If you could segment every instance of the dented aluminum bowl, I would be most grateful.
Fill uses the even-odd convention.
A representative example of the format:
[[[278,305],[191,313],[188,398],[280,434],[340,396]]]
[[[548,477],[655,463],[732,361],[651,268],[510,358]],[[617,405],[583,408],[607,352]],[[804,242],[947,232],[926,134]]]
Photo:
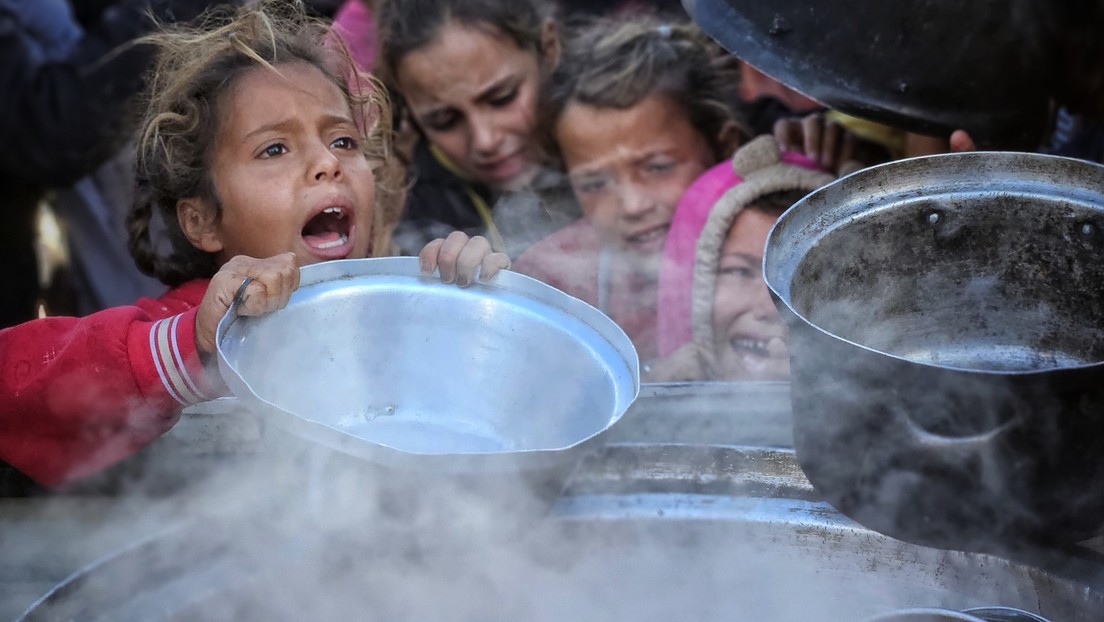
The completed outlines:
[[[592,307],[534,279],[506,270],[486,283],[460,288],[420,274],[416,257],[332,261],[301,268],[301,284],[284,309],[261,317],[239,317],[232,308],[218,325],[218,366],[234,395],[263,410],[270,421],[299,436],[381,465],[465,474],[540,469],[573,460],[573,452],[611,427],[635,399],[639,389],[639,361],[631,341],[610,319]]]

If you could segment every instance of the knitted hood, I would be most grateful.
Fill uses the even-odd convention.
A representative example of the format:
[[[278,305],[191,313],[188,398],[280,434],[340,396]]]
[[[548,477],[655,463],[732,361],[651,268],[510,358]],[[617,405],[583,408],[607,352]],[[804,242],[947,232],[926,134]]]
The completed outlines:
[[[833,177],[816,169],[815,164],[803,155],[792,152],[781,153],[773,136],[763,135],[744,145],[732,157],[708,170],[687,189],[676,208],[664,246],[658,284],[657,326],[659,355],[664,358],[691,340],[704,347],[712,347],[712,308],[720,251],[730,227],[743,208],[763,196],[780,191],[799,190],[810,192],[832,181]]]

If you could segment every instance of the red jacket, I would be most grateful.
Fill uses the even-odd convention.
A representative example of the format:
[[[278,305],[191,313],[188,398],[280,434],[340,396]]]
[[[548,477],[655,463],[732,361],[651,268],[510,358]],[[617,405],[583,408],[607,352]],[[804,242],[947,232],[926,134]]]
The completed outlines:
[[[195,343],[195,311],[208,287],[209,279],[186,282],[157,299],[142,298],[132,306],[110,308],[82,318],[48,317],[0,330],[0,458],[42,484],[52,486],[85,476],[124,459],[176,424],[181,407],[210,399],[225,389],[217,378],[209,378],[201,363]]]
[[[602,257],[604,245],[599,233],[583,218],[534,244],[513,263],[512,270],[531,276],[586,302],[598,308],[620,326],[633,343],[642,362],[648,361],[657,355],[656,334],[657,276],[640,274],[614,253],[609,255],[606,275],[602,275]],[[604,282],[606,291],[604,296],[599,296]]]

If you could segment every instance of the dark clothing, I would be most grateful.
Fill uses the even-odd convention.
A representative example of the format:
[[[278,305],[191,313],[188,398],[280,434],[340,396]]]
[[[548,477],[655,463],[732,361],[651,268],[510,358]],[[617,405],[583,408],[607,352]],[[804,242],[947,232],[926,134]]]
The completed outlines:
[[[403,213],[394,231],[393,238],[403,254],[416,254],[429,241],[458,230],[472,236],[484,234],[485,225],[472,200],[470,193],[474,193],[489,205],[494,205],[498,197],[487,187],[464,180],[447,169],[431,152],[426,141],[420,140],[415,148],[412,159],[410,175],[412,184],[408,193]]]
[[[1104,127],[1087,122],[1074,137],[1061,148],[1055,151],[1055,155],[1077,158],[1098,163],[1104,163]]]
[[[549,171],[540,175],[526,188],[519,191],[496,193],[483,185],[467,181],[456,175],[434,156],[425,141],[420,141],[414,152],[411,170],[412,184],[403,214],[392,236],[403,254],[416,254],[428,242],[458,230],[471,236],[480,235],[487,237],[498,250],[505,252],[512,258],[518,257],[532,244],[578,219],[581,213],[571,190],[562,175]],[[491,223],[484,221],[476,204],[476,197],[486,206]]]
[[[5,294],[0,300],[0,328],[34,318],[38,279],[34,250],[36,206],[50,188],[67,186],[87,174],[122,146],[132,125],[127,108],[131,97],[141,89],[143,73],[153,53],[148,47],[118,48],[123,44],[151,30],[152,24],[144,12],[152,4],[146,0],[121,0],[80,3],[82,22],[78,21],[70,3],[63,0],[0,0],[0,145],[0,189],[0,258]],[[209,3],[195,0],[156,1],[151,8],[162,19],[193,17]]]
[[[770,96],[762,96],[750,101],[737,100],[734,106],[737,112],[749,129],[752,137],[773,133],[775,121],[786,118],[802,117],[813,112],[793,112],[782,101]]]
[[[1062,156],[1076,158],[1104,164],[1104,126],[1097,122],[1071,113],[1066,108],[1059,108],[1055,116],[1053,131],[1047,144],[1042,147],[1041,152]]]

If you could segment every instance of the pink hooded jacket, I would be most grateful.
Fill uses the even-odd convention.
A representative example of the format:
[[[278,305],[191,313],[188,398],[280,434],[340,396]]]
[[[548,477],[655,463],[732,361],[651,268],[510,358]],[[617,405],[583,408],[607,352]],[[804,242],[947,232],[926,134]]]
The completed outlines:
[[[374,67],[377,42],[377,24],[370,8],[360,0],[346,0],[335,13],[333,20],[333,28],[343,39],[358,67],[363,71],[371,71]]]
[[[699,177],[685,192],[676,208],[664,246],[658,284],[657,321],[658,354],[665,358],[693,339],[706,347],[712,340],[712,303],[720,251],[731,224],[743,208],[763,196],[776,192],[797,189],[812,191],[832,181],[833,177],[818,170],[813,160],[794,152],[780,153],[779,146],[771,135],[757,137],[739,149],[731,159],[721,162]]]

